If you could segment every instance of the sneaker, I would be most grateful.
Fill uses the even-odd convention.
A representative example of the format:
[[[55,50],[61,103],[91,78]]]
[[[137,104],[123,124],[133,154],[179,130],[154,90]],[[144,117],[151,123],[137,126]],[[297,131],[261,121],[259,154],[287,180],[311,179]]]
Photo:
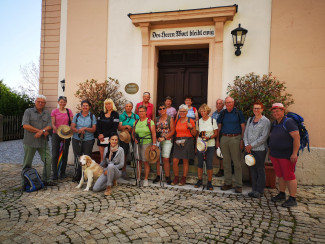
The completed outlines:
[[[145,187],[149,186],[148,180],[144,180],[143,183],[144,188]]]
[[[232,185],[223,185],[222,187],[221,185],[221,190],[224,191],[231,189],[232,189]]]
[[[200,179],[198,179],[197,183],[193,186],[196,188],[197,188],[201,187],[202,183],[202,180]]]
[[[213,186],[211,181],[208,181],[207,185],[207,189],[212,191],[213,190]]]
[[[235,187],[235,193],[242,193],[242,187]]]
[[[44,186],[57,186],[57,183],[51,181],[49,182],[44,182]]]
[[[127,180],[129,180],[129,178],[126,171],[122,171],[122,179]]]
[[[171,181],[170,177],[165,177],[166,179],[166,183],[169,185],[171,185]]]
[[[180,183],[179,181],[179,186],[181,186],[185,185],[186,181],[186,177],[183,176],[181,179]]]
[[[179,176],[175,176],[173,182],[170,184],[174,185],[177,185],[179,182]]]
[[[223,177],[224,175],[224,170],[220,169],[219,172],[214,176],[219,177]]]
[[[279,193],[279,194],[271,198],[272,203],[273,202],[277,202],[283,200],[287,199],[286,198],[286,194],[282,192]]]
[[[287,208],[293,207],[298,205],[297,204],[297,203],[295,198],[291,197],[289,197],[288,200],[287,200],[280,206]]]
[[[160,182],[160,176],[157,175],[155,179],[153,181],[154,184],[158,182]]]
[[[254,198],[259,198],[263,195],[261,194],[260,193],[255,191],[256,192],[251,191],[253,192],[249,192],[248,195],[249,197]]]

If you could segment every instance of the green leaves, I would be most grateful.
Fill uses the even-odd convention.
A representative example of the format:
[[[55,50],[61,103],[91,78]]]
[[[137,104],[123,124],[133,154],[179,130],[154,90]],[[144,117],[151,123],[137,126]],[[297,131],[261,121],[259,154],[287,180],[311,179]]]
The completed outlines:
[[[242,77],[237,76],[232,85],[229,84],[227,88],[227,94],[234,98],[236,102],[236,106],[243,111],[244,115],[246,119],[251,116],[253,116],[253,104],[258,101],[262,102],[265,108],[263,113],[266,117],[271,118],[271,114],[270,109],[273,103],[278,102],[283,103],[285,107],[287,107],[295,102],[292,98],[292,94],[286,93],[286,88],[285,83],[280,81],[274,76],[272,76],[272,73],[265,74],[261,76],[254,73],[249,73]]]

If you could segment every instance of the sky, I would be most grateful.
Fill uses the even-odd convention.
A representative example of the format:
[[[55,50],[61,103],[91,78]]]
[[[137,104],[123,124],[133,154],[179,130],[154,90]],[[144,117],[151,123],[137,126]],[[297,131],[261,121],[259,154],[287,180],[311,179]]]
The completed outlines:
[[[0,80],[3,80],[5,84],[12,88],[18,88],[18,86],[24,82],[22,75],[20,71],[20,66],[28,65],[29,63],[34,62],[38,65],[40,54],[41,20],[41,12],[42,0],[0,0],[0,34],[1,32],[0,41]]]

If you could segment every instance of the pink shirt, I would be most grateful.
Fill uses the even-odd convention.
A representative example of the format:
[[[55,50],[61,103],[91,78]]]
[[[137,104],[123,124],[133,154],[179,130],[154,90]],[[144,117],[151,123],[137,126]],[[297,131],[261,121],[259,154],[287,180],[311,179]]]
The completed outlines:
[[[149,103],[148,102],[147,109],[146,117],[152,120],[154,119],[153,114],[153,104]],[[136,107],[136,111],[139,116],[138,110],[139,106],[144,104],[142,103],[144,102],[141,102],[137,104]]]
[[[65,110],[65,113],[61,113],[58,108],[56,109],[54,109],[51,113],[51,117],[54,117],[55,119],[55,125],[57,128],[61,125],[69,125],[69,120],[67,112]],[[73,114],[71,110],[69,108],[70,118],[73,117]],[[55,132],[53,131],[53,133],[57,133]],[[72,120],[71,121],[72,123]]]

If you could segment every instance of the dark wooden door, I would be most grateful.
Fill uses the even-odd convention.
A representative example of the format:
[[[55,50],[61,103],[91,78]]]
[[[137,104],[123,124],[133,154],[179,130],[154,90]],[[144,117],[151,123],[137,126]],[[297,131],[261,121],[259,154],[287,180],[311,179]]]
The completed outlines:
[[[160,50],[158,67],[159,67],[157,99],[158,104],[167,96],[171,96],[173,99],[173,106],[178,110],[179,105],[184,104],[184,97],[190,94],[193,98],[193,104],[197,109],[203,103],[207,103],[208,63],[208,49],[190,49],[186,50]]]

